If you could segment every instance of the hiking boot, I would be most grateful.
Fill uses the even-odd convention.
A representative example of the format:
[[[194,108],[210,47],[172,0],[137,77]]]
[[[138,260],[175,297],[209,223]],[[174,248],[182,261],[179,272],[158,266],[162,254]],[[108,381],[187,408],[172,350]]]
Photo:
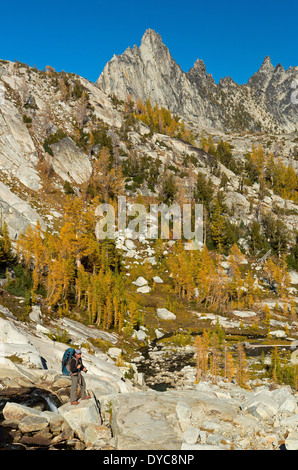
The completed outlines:
[[[72,404],[70,405],[76,405],[80,402],[76,401],[74,401],[70,403]]]
[[[92,397],[89,395],[83,398],[81,399],[84,400],[89,399]]]

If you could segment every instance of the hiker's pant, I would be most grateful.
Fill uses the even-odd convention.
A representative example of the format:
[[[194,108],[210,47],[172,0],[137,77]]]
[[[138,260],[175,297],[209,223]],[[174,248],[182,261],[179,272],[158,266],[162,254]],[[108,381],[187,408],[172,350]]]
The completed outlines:
[[[79,374],[71,376],[71,385],[70,398],[70,402],[76,401],[77,397],[77,392],[78,384],[80,387],[81,394],[81,398],[86,398],[86,385],[85,380],[81,372]]]

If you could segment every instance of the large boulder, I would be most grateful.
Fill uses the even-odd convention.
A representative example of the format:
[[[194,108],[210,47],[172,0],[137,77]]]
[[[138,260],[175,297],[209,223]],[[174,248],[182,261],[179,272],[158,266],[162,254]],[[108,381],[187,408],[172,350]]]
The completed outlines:
[[[190,426],[191,422],[190,423],[191,415],[191,409],[189,405],[186,403],[181,401],[177,403],[176,410],[176,415],[179,422],[181,428],[183,432]]]
[[[41,411],[27,406],[12,402],[7,402],[3,409],[3,415],[6,420],[8,420],[19,423],[24,417],[39,417],[43,414],[42,413]]]
[[[260,419],[266,419],[271,418],[275,416],[279,409],[279,405],[277,401],[271,396],[270,392],[266,391],[261,391],[261,392],[254,394],[243,403],[242,408],[245,411]]]
[[[298,432],[296,431],[291,431],[287,437],[285,441],[285,446],[287,450],[298,450]]]
[[[148,284],[147,280],[144,277],[140,276],[139,276],[136,281],[133,281],[132,284],[136,285],[138,287],[142,287]]]
[[[279,411],[288,414],[296,414],[298,411],[297,401],[295,397],[287,388],[283,387],[274,390],[270,392],[271,396],[272,399],[277,403],[279,407]]]
[[[139,287],[137,290],[138,293],[150,293],[151,289],[150,287],[145,285],[146,286]]]
[[[157,315],[160,319],[165,320],[174,320],[176,319],[176,315],[169,311],[168,309],[164,308],[158,308],[157,311]]]
[[[32,432],[39,431],[47,427],[49,423],[46,417],[42,416],[28,416],[30,415],[26,416],[20,421],[18,426],[19,430],[23,433],[28,433]]]
[[[111,432],[109,428],[105,426],[98,424],[89,423],[85,428],[84,435],[84,440],[86,445],[89,446],[93,446],[102,442],[110,441],[111,437]]]
[[[289,274],[290,279],[290,283],[293,285],[298,285],[298,273],[294,271],[290,271]]]
[[[157,394],[152,392],[142,393],[137,393],[131,394],[124,394],[114,395],[111,400],[112,406],[112,419],[111,423],[113,435],[115,438],[116,448],[120,450],[155,450],[159,449],[164,450],[176,450],[180,449],[181,443],[179,437],[179,432],[173,428],[168,420],[169,416],[169,408],[164,406],[161,407],[157,400]],[[173,414],[174,409],[170,410]]]
[[[58,408],[58,411],[63,417],[68,424],[73,430],[79,438],[80,440],[84,441],[85,434],[83,428],[89,424],[96,424],[101,425],[101,418],[96,403],[92,398],[87,400],[82,400],[76,405],[72,405],[69,403],[65,404]]]
[[[168,390],[162,393],[151,390],[142,392],[128,393],[107,396],[100,399],[101,411],[104,418],[108,415],[112,417],[111,424],[113,435],[115,439],[116,448],[122,450],[180,450],[183,441],[193,442],[198,434],[196,430],[204,427],[207,415],[219,417],[224,422],[233,421],[237,415],[238,408],[225,400],[218,398],[213,394],[192,390]]]

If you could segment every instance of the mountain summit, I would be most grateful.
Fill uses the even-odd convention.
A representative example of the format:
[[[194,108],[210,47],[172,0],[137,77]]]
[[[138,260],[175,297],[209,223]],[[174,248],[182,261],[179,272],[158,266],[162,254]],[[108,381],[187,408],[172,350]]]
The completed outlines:
[[[247,85],[240,85],[236,83],[229,77],[221,79],[218,85],[207,71],[203,60],[197,59],[193,67],[186,74],[173,59],[168,48],[164,44],[160,35],[152,29],[147,29],[142,39],[140,47],[127,48],[122,55],[114,56],[106,65],[96,83],[104,92],[115,95],[119,98],[125,100],[129,94],[136,100],[139,98],[144,102],[149,98],[152,104],[157,104],[164,107],[190,121],[196,122],[202,127],[221,130],[236,131],[241,130],[274,132],[279,131],[292,132],[298,127],[298,109],[291,101],[291,83],[298,73],[298,67],[291,67],[286,71],[279,63],[275,68],[272,64],[269,55],[265,58],[259,70],[248,80]]]

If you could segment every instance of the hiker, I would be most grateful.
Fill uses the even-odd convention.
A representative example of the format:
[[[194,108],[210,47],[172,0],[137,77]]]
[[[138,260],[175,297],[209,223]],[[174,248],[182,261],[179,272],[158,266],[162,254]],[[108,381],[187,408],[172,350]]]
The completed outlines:
[[[71,378],[71,382],[70,401],[72,405],[78,404],[77,398],[76,394],[78,385],[80,386],[81,394],[81,399],[87,399],[92,398],[86,394],[86,384],[83,376],[82,375],[82,371],[87,372],[86,367],[82,364],[81,350],[77,349],[71,359],[69,365]]]

